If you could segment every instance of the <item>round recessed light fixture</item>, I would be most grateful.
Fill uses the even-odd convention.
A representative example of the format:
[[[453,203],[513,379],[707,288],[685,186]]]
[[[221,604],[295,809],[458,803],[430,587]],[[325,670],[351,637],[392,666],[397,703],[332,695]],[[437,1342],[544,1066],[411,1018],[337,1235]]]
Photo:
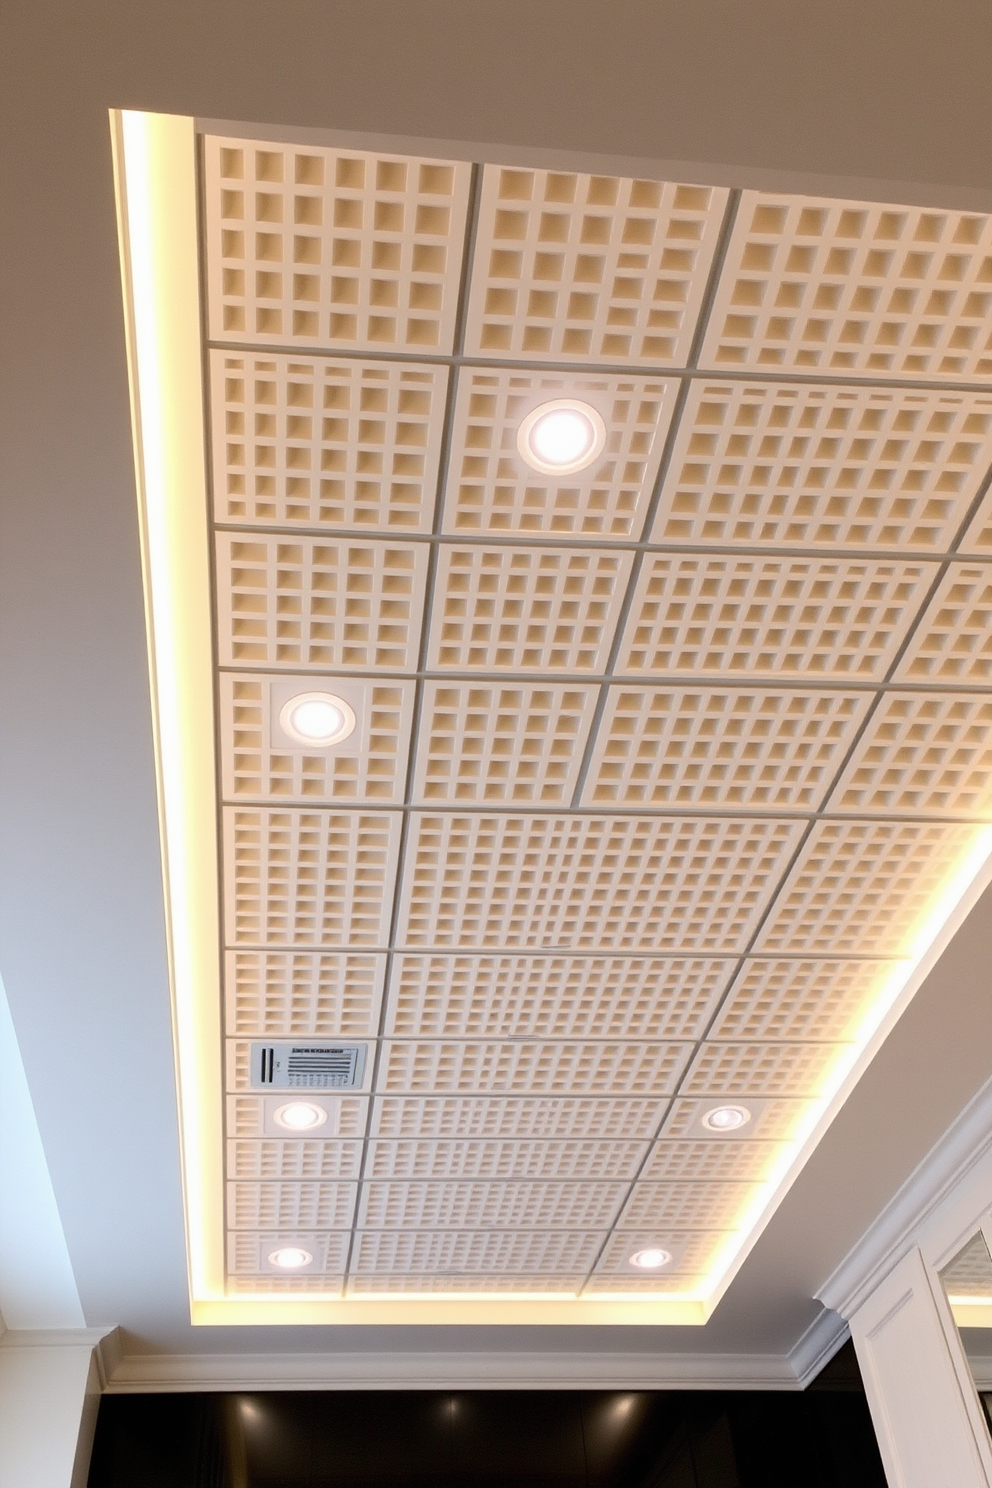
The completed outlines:
[[[549,401],[532,410],[520,425],[517,442],[519,452],[528,465],[541,472],[557,475],[565,475],[585,469],[600,455],[606,443],[606,427],[603,419],[596,409],[579,400],[565,398]]]
[[[324,1125],[327,1120],[327,1110],[311,1102],[294,1101],[278,1107],[273,1114],[273,1119],[277,1125],[289,1131],[302,1132],[314,1130]]]
[[[751,1120],[751,1112],[743,1106],[730,1104],[717,1106],[706,1112],[702,1118],[702,1125],[707,1129],[714,1132],[729,1132],[739,1130]]]
[[[658,1247],[649,1247],[636,1251],[630,1258],[630,1263],[638,1268],[646,1270],[655,1270],[660,1269],[670,1264],[672,1260],[671,1252]]]
[[[289,699],[282,707],[279,714],[279,723],[284,732],[297,742],[317,747],[327,747],[341,742],[351,734],[356,726],[356,713],[345,700],[329,692],[313,691],[298,694]]]
[[[298,1269],[308,1265],[313,1261],[313,1255],[301,1247],[288,1246],[277,1249],[269,1254],[268,1259],[270,1263],[282,1269]]]

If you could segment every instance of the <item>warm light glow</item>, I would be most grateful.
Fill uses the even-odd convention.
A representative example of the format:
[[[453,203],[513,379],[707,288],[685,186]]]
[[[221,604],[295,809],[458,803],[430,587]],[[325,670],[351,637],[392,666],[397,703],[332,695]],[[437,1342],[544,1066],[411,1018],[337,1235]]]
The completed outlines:
[[[702,1116],[702,1125],[709,1130],[716,1132],[726,1132],[738,1130],[748,1123],[751,1118],[751,1112],[744,1107],[739,1105],[722,1105],[711,1109]]]
[[[525,461],[534,469],[551,474],[568,474],[584,469],[596,459],[605,445],[606,429],[601,415],[589,405],[578,400],[558,399],[544,404],[533,410],[522,422],[518,437],[518,449]]]
[[[292,698],[280,709],[279,724],[287,734],[298,742],[319,747],[328,747],[346,739],[356,728],[356,715],[348,703],[334,694],[323,692],[305,692]]]
[[[649,1270],[661,1269],[671,1263],[672,1257],[668,1251],[660,1248],[645,1248],[634,1253],[630,1258],[630,1263],[642,1269]]]
[[[300,1247],[283,1247],[270,1253],[268,1258],[270,1263],[284,1269],[298,1269],[309,1265],[313,1259],[312,1253]]]
[[[273,1114],[273,1119],[277,1125],[291,1131],[309,1131],[323,1126],[327,1119],[327,1111],[323,1108],[307,1102],[292,1102],[278,1108]]]

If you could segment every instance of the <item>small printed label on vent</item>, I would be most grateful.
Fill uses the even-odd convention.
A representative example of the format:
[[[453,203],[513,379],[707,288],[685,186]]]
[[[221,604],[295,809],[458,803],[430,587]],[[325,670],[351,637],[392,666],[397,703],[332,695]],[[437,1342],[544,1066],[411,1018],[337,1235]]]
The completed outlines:
[[[367,1050],[364,1044],[332,1044],[320,1041],[253,1043],[251,1050],[251,1084],[254,1089],[281,1089],[302,1088],[319,1089],[360,1087],[363,1077]]]

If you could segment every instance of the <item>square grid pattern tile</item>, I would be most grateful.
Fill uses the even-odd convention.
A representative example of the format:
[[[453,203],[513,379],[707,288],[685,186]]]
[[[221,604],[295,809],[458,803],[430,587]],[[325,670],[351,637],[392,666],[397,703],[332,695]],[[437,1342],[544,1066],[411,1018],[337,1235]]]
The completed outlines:
[[[203,190],[224,896],[228,1272],[231,1293],[701,1295],[760,1202],[797,1126],[852,1043],[876,988],[909,953],[916,925],[992,813],[992,336],[992,221],[979,215],[206,137]],[[286,1136],[248,1081],[252,1038],[355,1038],[368,1044],[364,1089],[336,1099],[320,1135]],[[528,468],[517,449],[519,423],[539,404],[573,395],[599,411],[606,443],[589,469],[562,477]],[[295,693],[324,688],[346,699],[358,722],[349,739],[325,750],[280,734],[279,709]],[[707,1109],[730,1101],[749,1108],[749,1123],[721,1137],[702,1124]],[[290,1276],[268,1258],[289,1244],[314,1258]],[[647,1246],[670,1253],[663,1271],[637,1271],[630,1256]]]

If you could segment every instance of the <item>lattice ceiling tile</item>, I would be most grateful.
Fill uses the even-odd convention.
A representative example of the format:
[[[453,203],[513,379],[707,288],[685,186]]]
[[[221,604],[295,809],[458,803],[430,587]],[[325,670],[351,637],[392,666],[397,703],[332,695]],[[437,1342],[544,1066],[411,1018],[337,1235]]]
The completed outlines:
[[[670,1278],[679,1277],[683,1288],[687,1278],[705,1273],[719,1247],[726,1243],[726,1232],[720,1230],[674,1231],[653,1229],[631,1225],[620,1227],[611,1235],[596,1266],[596,1272],[588,1287],[590,1291],[615,1289],[621,1277],[630,1278],[633,1290],[652,1291],[657,1287],[667,1287]],[[662,1245],[673,1257],[671,1264],[662,1271],[648,1272],[639,1269],[631,1263],[630,1256],[639,1250]]]
[[[965,1245],[941,1271],[940,1278],[946,1291],[957,1296],[988,1297],[992,1283],[992,1263],[984,1236],[980,1231]]]
[[[217,534],[218,638],[220,664],[288,668],[411,670],[416,666],[428,555],[425,545],[251,534],[245,537],[222,532]]]
[[[659,1146],[689,1138],[711,1142],[716,1146],[751,1148],[752,1144],[785,1141],[793,1137],[807,1109],[807,1102],[801,1099],[787,1099],[777,1098],[749,1103],[752,1119],[740,1133],[712,1135],[699,1125],[701,1118],[713,1104],[733,1099],[741,1093],[726,1089],[702,1099],[694,1098],[681,1098],[674,1101],[664,1121]]]
[[[600,1232],[514,1230],[506,1231],[491,1229],[481,1230],[357,1231],[352,1262],[353,1286],[360,1290],[362,1274],[392,1275],[415,1272],[448,1275],[455,1283],[460,1275],[495,1273],[549,1276],[563,1272],[584,1275],[591,1265],[603,1237]]]
[[[294,695],[314,689],[318,679],[306,675],[293,679],[263,674],[221,673],[219,677],[219,723],[223,793],[226,800],[308,804],[349,802],[402,803],[414,704],[413,682],[342,681],[326,677],[319,678],[319,687],[341,696],[352,706],[358,720],[354,732],[340,744],[325,749],[298,743],[279,726],[280,709]]]
[[[663,1138],[654,1144],[640,1175],[644,1184],[666,1184],[678,1182],[751,1182],[763,1179],[784,1149],[784,1143],[758,1140],[723,1142],[708,1137],[704,1140],[686,1140]]]
[[[430,682],[425,685],[422,746],[418,753],[415,790],[418,801],[520,805],[569,805],[596,703],[597,689],[580,685],[562,686],[480,682]]]
[[[228,1033],[273,1038],[303,1035],[318,1037],[360,1038],[373,1036],[377,1032],[386,958],[380,955],[288,951],[228,950],[225,960],[226,1026]]]
[[[467,316],[466,350],[489,356],[678,366],[687,359],[728,196],[720,189],[600,176],[488,166],[484,168],[473,280]]]
[[[261,1140],[233,1140],[228,1143],[227,1170],[231,1179],[273,1183],[295,1181],[313,1183],[323,1180],[356,1180],[360,1177],[363,1145],[361,1141],[330,1140],[322,1137],[314,1139],[292,1138]]]
[[[356,1183],[324,1181],[252,1182],[236,1181],[227,1184],[227,1214],[229,1227],[246,1230],[274,1229],[305,1230],[348,1229],[353,1221],[358,1187]]]
[[[882,678],[938,570],[937,564],[866,559],[730,557],[647,553],[641,569],[616,667],[617,674],[703,674],[726,679],[727,674],[859,679]]]
[[[604,1131],[631,1139],[653,1137],[669,1103],[656,1095],[648,1098],[569,1096],[502,1099],[498,1097],[398,1097],[381,1094],[374,1103],[371,1136],[390,1139],[526,1140],[543,1139],[574,1141],[600,1138]]]
[[[584,1280],[584,1273],[578,1270],[550,1275],[544,1272],[518,1274],[501,1269],[488,1272],[445,1271],[439,1274],[433,1270],[409,1273],[362,1273],[349,1279],[346,1295],[380,1297],[396,1294],[460,1295],[481,1293],[486,1294],[539,1294],[543,1297],[556,1294],[571,1298],[578,1293]]]
[[[613,1222],[627,1194],[626,1182],[482,1181],[461,1180],[454,1182],[375,1181],[364,1184],[358,1223],[367,1229],[510,1229],[514,1228],[591,1230],[606,1228]]]
[[[830,810],[877,814],[898,813],[941,814],[988,819],[992,813],[992,699],[978,694],[891,693],[884,694],[830,799]]]
[[[843,953],[864,956],[897,956],[909,954],[917,928],[975,840],[976,828],[971,826],[880,822],[826,822],[817,822],[757,940],[755,949],[770,953],[782,950],[822,954]]]
[[[647,1147],[643,1140],[544,1140],[506,1141],[468,1138],[442,1141],[374,1140],[370,1144],[365,1176],[370,1179],[431,1179],[435,1180],[498,1179],[620,1180],[627,1182],[635,1178]]]
[[[343,1294],[344,1280],[343,1275],[307,1274],[266,1274],[254,1277],[228,1276],[228,1293],[235,1296],[261,1294],[266,1298],[271,1294],[321,1294],[322,1298],[328,1296],[338,1297]]]
[[[939,551],[947,547],[967,513],[992,457],[992,397],[985,394],[759,383],[707,382],[694,382],[680,426],[653,532],[653,540],[677,543],[742,543],[829,548],[857,547]]]
[[[398,351],[448,351],[452,348],[471,174],[468,164],[206,136],[204,161],[208,316],[214,340]]]
[[[435,618],[430,641],[429,666],[459,670],[600,672],[604,670],[633,560],[631,553],[545,549],[447,546],[440,550]]]
[[[447,380],[447,369],[430,365],[238,354],[213,350],[210,355],[210,385],[213,428],[213,486],[216,520],[246,526],[256,525],[430,531],[433,517]]]
[[[885,376],[971,378],[992,375],[992,342],[988,325],[992,304],[992,219],[971,213],[744,192],[703,346],[702,364],[729,367],[847,372]]]
[[[228,1138],[245,1142],[270,1136],[282,1143],[287,1141],[300,1142],[299,1138],[287,1139],[283,1130],[274,1124],[271,1113],[283,1103],[281,1097],[267,1097],[237,1093],[229,1096],[226,1102],[226,1129]],[[324,1141],[335,1138],[350,1139],[363,1138],[366,1129],[369,1103],[368,1098],[336,1095],[333,1102],[327,1102],[328,1120],[321,1130]]]
[[[896,671],[897,680],[940,683],[960,683],[986,685],[992,680],[992,568],[985,564],[951,563]]]
[[[883,961],[773,959],[760,957],[746,961],[715,1021],[709,1037],[732,1040],[789,1040],[842,1042],[854,1036],[857,1025],[872,1000],[872,994],[896,963]]]
[[[228,1232],[228,1271],[233,1276],[265,1275],[267,1283],[280,1281],[300,1283],[310,1278],[303,1275],[290,1277],[267,1260],[272,1251],[285,1246],[301,1246],[313,1256],[313,1262],[306,1268],[311,1277],[320,1277],[325,1287],[330,1277],[340,1279],[343,1275],[348,1248],[349,1235],[347,1231],[303,1232],[290,1228],[259,1233],[244,1230]],[[293,1285],[286,1290],[298,1290]]]
[[[639,537],[675,403],[677,384],[671,379],[577,375],[464,368],[459,374],[443,522],[445,532],[463,534],[517,533],[622,538]],[[603,454],[587,470],[557,477],[530,469],[517,450],[518,431],[525,416],[537,406],[565,395],[580,398],[598,410],[607,429]]]
[[[755,1198],[760,1185],[743,1181],[672,1182],[662,1183],[641,1181],[636,1184],[618,1222],[624,1229],[641,1228],[668,1231],[735,1229],[748,1203]]]
[[[729,1091],[736,1097],[800,1098],[820,1095],[824,1082],[846,1046],[822,1043],[782,1043],[774,1044],[707,1042],[700,1049],[680,1089],[685,1098],[710,1095],[720,1096]]]
[[[583,794],[583,805],[599,806],[795,808],[812,809],[819,807],[869,705],[868,694],[791,690],[631,686],[610,687]]]
[[[384,945],[387,941],[400,826],[400,813],[329,812],[232,808],[224,811],[225,919],[227,941],[235,945],[363,948]]]
[[[382,1093],[426,1095],[448,1093],[463,1095],[491,1093],[507,1096],[550,1095],[589,1096],[607,1094],[644,1097],[673,1093],[693,1049],[689,1044],[644,1041],[631,1043],[559,1041],[551,1042],[428,1042],[387,1041],[383,1047],[376,1089]]]
[[[413,824],[400,927],[400,944],[410,949],[447,946],[507,949],[549,947],[622,951],[643,948],[728,953],[742,948],[799,838],[801,828],[794,822],[591,817],[422,815]]]
[[[398,1036],[521,1038],[615,1038],[695,1039],[700,1036],[734,967],[730,960],[649,957],[551,956],[402,956],[396,958],[386,1032]]]

